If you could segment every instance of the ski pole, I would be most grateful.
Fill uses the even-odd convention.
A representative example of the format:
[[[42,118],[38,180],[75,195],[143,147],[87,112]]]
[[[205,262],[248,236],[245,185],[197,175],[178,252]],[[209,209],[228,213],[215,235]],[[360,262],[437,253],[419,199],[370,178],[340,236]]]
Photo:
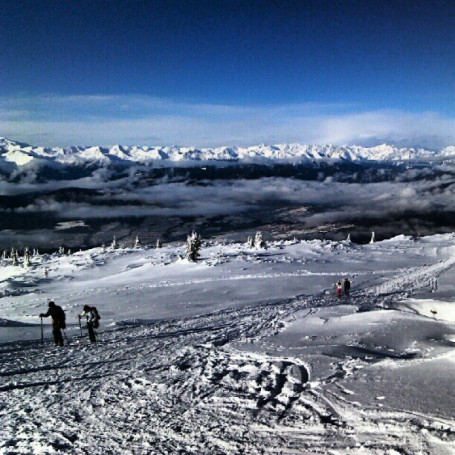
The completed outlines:
[[[82,339],[83,335],[82,330],[81,318],[79,315],[79,320],[80,332],[80,336]]]
[[[41,344],[45,343],[44,342],[43,324],[43,319],[44,318],[40,317],[41,325]]]
[[[64,337],[66,340],[69,345],[69,340],[66,334],[66,331],[63,329],[61,329],[63,333]]]

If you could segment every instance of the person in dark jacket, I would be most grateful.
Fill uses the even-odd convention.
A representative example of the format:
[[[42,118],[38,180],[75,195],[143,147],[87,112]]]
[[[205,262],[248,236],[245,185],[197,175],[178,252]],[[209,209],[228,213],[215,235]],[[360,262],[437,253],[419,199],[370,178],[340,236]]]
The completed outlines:
[[[87,325],[89,336],[90,342],[96,342],[96,335],[94,329],[99,328],[99,321],[100,317],[96,307],[87,305],[83,306],[83,312],[79,315],[79,319],[85,316],[87,320]]]
[[[54,341],[56,346],[64,346],[63,338],[61,330],[66,328],[66,318],[64,310],[60,306],[56,305],[52,300],[48,302],[48,311],[45,313],[41,313],[39,317],[47,317],[51,316],[52,322]]]
[[[347,276],[344,280],[343,284],[344,294],[348,297],[350,293],[350,289],[351,285],[350,281]]]

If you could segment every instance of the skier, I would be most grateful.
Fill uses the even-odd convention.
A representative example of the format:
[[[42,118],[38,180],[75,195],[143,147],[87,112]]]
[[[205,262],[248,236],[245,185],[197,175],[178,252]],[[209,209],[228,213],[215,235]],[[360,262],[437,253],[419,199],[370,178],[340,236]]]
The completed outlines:
[[[99,328],[99,323],[100,317],[96,307],[92,306],[86,305],[83,308],[83,312],[79,315],[79,319],[85,316],[87,320],[87,325],[89,336],[90,342],[96,342],[96,337],[94,329]]]
[[[351,285],[350,281],[347,276],[344,280],[343,284],[344,294],[345,296],[349,297],[350,289]]]
[[[51,316],[52,318],[53,335],[55,344],[57,346],[64,346],[63,338],[61,330],[66,328],[66,318],[64,310],[60,306],[56,305],[54,301],[50,300],[48,303],[48,311],[39,315],[41,318]]]
[[[342,284],[340,280],[338,280],[338,282],[336,284],[337,294],[338,298],[341,298],[342,294]]]

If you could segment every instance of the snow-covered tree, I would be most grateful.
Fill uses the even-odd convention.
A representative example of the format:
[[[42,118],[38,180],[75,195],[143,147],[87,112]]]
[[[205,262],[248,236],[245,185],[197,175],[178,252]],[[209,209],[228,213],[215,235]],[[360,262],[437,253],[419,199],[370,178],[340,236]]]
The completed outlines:
[[[195,232],[192,233],[192,234],[187,237],[186,248],[186,258],[190,261],[196,261],[197,259],[200,255],[201,243],[201,239],[199,235]]]
[[[58,252],[60,255],[61,255],[65,254],[65,250],[64,246],[60,246]]]
[[[371,237],[370,244],[376,243],[375,242],[375,233],[373,230]]]
[[[141,247],[141,243],[139,238],[137,235],[134,243],[134,248],[139,248]]]
[[[73,250],[69,249],[68,248],[67,255],[72,255],[72,251]]]
[[[12,248],[11,252],[12,264],[14,266],[18,266],[18,257],[16,249]]]
[[[254,245],[257,248],[264,248],[266,247],[266,243],[263,238],[262,233],[259,231],[255,234]]]
[[[251,249],[254,248],[254,240],[252,236],[248,236],[247,241],[247,247]]]
[[[116,235],[115,237],[114,235],[113,240],[111,244],[111,248],[114,249],[118,248],[118,244],[116,240]]]
[[[352,234],[348,233],[346,241],[349,242],[351,242],[351,235]]]
[[[3,250],[2,255],[2,259],[5,260],[7,259],[8,255],[8,254],[7,250]]]
[[[29,248],[25,248],[24,252],[24,256],[23,263],[24,268],[29,266],[30,264],[30,253]]]
[[[159,238],[158,240],[157,238],[156,247],[157,249],[162,247],[162,243]]]

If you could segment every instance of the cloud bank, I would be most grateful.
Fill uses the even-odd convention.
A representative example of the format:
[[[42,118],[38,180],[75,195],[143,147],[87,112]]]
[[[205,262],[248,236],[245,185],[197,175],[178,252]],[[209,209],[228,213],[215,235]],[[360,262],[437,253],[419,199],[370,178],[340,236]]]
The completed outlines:
[[[385,142],[405,146],[418,146],[435,149],[455,144],[455,119],[436,112],[409,112],[397,110],[362,110],[361,105],[306,103],[287,105],[249,106],[201,104],[137,95],[113,95],[109,96],[38,96],[0,97],[0,135],[21,141],[45,146],[92,145],[112,145],[118,143],[129,145],[175,145],[205,147],[213,147],[227,145],[251,145],[261,143],[298,143],[370,146]]]

